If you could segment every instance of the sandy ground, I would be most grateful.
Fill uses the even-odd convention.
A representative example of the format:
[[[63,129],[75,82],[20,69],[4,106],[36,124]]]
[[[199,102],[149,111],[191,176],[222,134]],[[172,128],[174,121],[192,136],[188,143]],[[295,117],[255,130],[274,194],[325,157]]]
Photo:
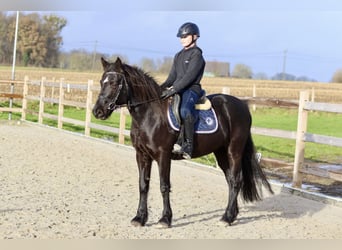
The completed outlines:
[[[171,199],[174,217],[172,229],[159,229],[155,225],[161,214],[162,206],[157,169],[154,163],[153,168],[149,201],[149,220],[146,227],[134,227],[129,223],[135,214],[138,202],[138,175],[135,159],[135,152],[130,148],[53,129],[30,124],[12,125],[2,122],[0,128],[0,238],[5,239],[37,238],[42,239],[72,239],[95,238],[124,239],[142,238],[163,239],[167,238],[178,239],[199,239],[213,238],[226,239],[289,239],[294,238],[305,239],[309,238],[322,239],[342,238],[342,207],[330,205],[282,192],[281,186],[273,185],[275,195],[264,194],[264,200],[256,203],[240,204],[240,213],[237,221],[231,228],[219,220],[224,211],[227,201],[227,186],[221,172],[178,162],[173,162],[171,178],[172,186]]]

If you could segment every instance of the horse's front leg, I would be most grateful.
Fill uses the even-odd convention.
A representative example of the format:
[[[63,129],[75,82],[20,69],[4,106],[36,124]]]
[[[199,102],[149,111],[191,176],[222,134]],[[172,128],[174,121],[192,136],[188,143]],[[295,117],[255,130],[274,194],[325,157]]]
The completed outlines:
[[[159,227],[171,227],[172,217],[172,210],[171,208],[169,194],[171,190],[170,179],[170,175],[171,157],[168,153],[167,155],[162,156],[160,160],[158,162],[159,169],[160,183],[160,190],[162,195],[163,201],[163,209],[162,216],[158,223]]]
[[[131,223],[135,226],[144,226],[148,218],[147,200],[149,188],[151,171],[152,159],[148,156],[144,154],[137,151],[136,156],[136,158],[139,170],[139,203],[136,216],[132,219]]]

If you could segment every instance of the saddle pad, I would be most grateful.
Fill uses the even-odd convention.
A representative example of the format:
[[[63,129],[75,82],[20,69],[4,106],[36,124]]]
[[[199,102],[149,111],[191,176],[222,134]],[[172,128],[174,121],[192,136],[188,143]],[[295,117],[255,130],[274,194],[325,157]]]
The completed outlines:
[[[208,110],[199,110],[199,117],[195,124],[195,133],[202,134],[207,134],[214,133],[217,129],[218,127],[218,123],[215,111],[211,108]],[[172,107],[171,105],[170,105],[167,113],[170,126],[175,130],[178,131],[180,130],[180,126],[178,122],[177,121],[176,117],[173,112]]]

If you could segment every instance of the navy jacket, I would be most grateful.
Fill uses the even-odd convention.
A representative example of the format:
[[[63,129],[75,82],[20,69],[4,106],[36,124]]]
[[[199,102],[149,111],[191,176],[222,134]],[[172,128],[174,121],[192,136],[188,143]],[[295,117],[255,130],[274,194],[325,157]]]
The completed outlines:
[[[195,46],[186,50],[184,49],[180,51],[175,55],[172,67],[167,79],[162,85],[162,88],[173,86],[176,91],[180,93],[188,89],[195,91],[199,96],[201,93],[201,87],[200,82],[202,78],[204,71],[205,65],[205,61],[202,55],[202,51],[199,47]]]

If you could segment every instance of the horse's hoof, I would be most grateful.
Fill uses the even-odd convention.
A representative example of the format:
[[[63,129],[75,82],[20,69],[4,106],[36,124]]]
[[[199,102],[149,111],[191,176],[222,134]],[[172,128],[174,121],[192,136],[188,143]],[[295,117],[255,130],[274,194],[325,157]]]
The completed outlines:
[[[145,223],[141,218],[137,217],[136,217],[131,220],[131,224],[136,227],[142,227],[146,224]]]
[[[235,220],[235,218],[229,218],[228,216],[224,215],[223,215],[221,219],[221,221],[222,221],[226,223],[230,226],[232,226],[232,225]]]
[[[162,229],[171,228],[171,225],[170,225],[163,223],[158,222],[155,227],[158,229]]]
[[[143,226],[140,222],[132,220],[131,223],[133,226],[138,227],[142,227]]]
[[[158,223],[157,222],[156,227],[161,229],[166,228],[170,228],[171,226],[171,221],[168,219],[164,217],[165,218],[160,219]]]

